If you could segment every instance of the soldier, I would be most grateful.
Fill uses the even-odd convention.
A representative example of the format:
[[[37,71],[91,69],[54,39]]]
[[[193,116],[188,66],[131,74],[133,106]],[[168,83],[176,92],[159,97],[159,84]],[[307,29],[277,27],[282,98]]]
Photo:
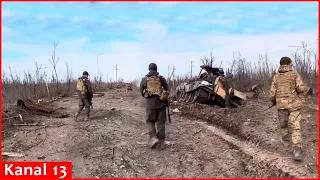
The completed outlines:
[[[165,133],[166,113],[166,108],[168,105],[168,86],[167,82],[164,77],[160,75],[157,71],[157,65],[154,63],[149,63],[149,73],[141,80],[140,87],[140,91],[142,96],[146,98],[147,106],[146,110],[147,116],[146,122],[147,124],[148,132],[150,139],[150,146],[152,149],[158,146],[162,151],[164,148]],[[157,127],[156,129],[155,124]]]
[[[79,99],[79,108],[77,113],[76,114],[75,119],[76,121],[78,117],[83,109],[84,107],[85,109],[85,113],[86,115],[84,120],[86,121],[89,120],[90,110],[90,106],[92,106],[93,91],[92,90],[91,84],[88,78],[89,74],[87,71],[84,71],[82,77],[78,78],[77,89],[77,91]]]
[[[294,158],[297,162],[302,160],[302,151],[300,127],[300,122],[301,118],[300,109],[302,108],[303,102],[301,96],[312,95],[312,89],[306,86],[303,81],[301,77],[297,72],[293,70],[293,67],[291,59],[287,57],[282,57],[280,61],[280,66],[277,73],[275,75],[272,80],[270,92],[270,98],[272,106],[276,105],[278,112],[279,125],[281,135],[280,140],[284,146],[292,145]]]
[[[132,84],[131,83],[127,83],[127,90],[132,91]]]

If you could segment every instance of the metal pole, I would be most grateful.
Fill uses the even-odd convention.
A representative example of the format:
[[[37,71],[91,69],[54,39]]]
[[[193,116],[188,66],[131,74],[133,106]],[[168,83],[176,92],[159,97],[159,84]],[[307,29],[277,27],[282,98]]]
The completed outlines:
[[[99,71],[99,65],[98,58],[100,55],[104,55],[102,54],[98,54],[97,57],[97,64],[98,72],[98,76],[100,76]]]

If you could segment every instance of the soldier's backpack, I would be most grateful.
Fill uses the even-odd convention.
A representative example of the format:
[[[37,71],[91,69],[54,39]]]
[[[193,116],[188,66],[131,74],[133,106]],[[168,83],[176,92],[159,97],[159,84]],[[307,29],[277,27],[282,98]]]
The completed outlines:
[[[88,92],[87,91],[86,87],[84,83],[84,79],[80,78],[77,83],[76,88],[78,91],[81,91],[79,92],[84,95]]]
[[[156,95],[160,97],[158,98],[163,101],[168,101],[168,96],[169,96],[168,92],[166,92],[163,88],[161,84],[160,76],[150,76],[152,77],[147,77],[146,80],[147,83],[146,92],[148,96]]]

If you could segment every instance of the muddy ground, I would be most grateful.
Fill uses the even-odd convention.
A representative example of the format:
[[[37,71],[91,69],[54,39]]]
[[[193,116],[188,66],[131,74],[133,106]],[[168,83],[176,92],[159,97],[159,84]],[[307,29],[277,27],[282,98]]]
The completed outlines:
[[[19,152],[24,153],[25,157],[9,157],[3,156],[2,161],[71,161],[73,165],[73,178],[132,177],[317,177],[318,141],[318,126],[317,105],[310,105],[304,109],[303,114],[302,129],[305,161],[299,163],[292,161],[291,151],[280,144],[277,135],[277,118],[275,109],[266,110],[266,102],[262,100],[252,100],[245,106],[238,109],[222,109],[205,105],[187,105],[179,104],[170,107],[171,111],[177,107],[181,112],[171,114],[172,123],[167,125],[166,148],[162,151],[149,149],[147,144],[148,138],[146,132],[144,99],[136,92],[123,93],[115,92],[106,92],[105,96],[94,98],[93,103],[94,107],[91,119],[85,123],[82,115],[77,122],[72,118],[77,108],[77,97],[62,98],[49,105],[72,115],[66,118],[53,118],[42,116],[25,116],[24,121],[40,122],[42,126],[30,126],[9,127],[4,125],[7,121],[3,121],[3,132],[2,152]]]

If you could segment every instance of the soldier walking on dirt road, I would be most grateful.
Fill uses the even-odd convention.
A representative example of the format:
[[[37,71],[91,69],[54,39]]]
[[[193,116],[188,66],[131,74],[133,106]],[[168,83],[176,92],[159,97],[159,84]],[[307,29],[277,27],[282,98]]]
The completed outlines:
[[[146,98],[147,106],[146,110],[147,116],[146,122],[150,139],[150,146],[152,149],[158,146],[161,150],[164,149],[165,143],[164,145],[165,137],[165,125],[167,117],[166,116],[166,110],[168,103],[168,85],[166,79],[157,72],[157,65],[154,63],[149,63],[149,73],[141,80],[140,87],[140,91],[142,96]],[[156,129],[155,124],[157,127]]]
[[[301,117],[300,110],[303,104],[303,100],[301,98],[312,94],[312,89],[306,86],[301,77],[297,72],[293,70],[292,60],[287,57],[282,57],[280,61],[280,66],[277,73],[275,75],[272,80],[270,91],[270,99],[272,103],[271,107],[272,106],[276,105],[278,112],[279,126],[281,135],[280,139],[283,145],[287,146],[291,143],[293,150],[293,155],[295,160],[300,161],[302,160],[302,151],[300,127],[300,123]]]
[[[90,105],[92,108],[92,103],[93,93],[91,84],[88,78],[89,74],[87,71],[84,71],[82,76],[78,78],[77,89],[77,91],[79,99],[79,106],[78,111],[75,116],[75,120],[77,120],[78,117],[83,109],[84,107],[85,109],[85,115],[86,115],[84,120],[86,121],[89,120],[90,110]]]

